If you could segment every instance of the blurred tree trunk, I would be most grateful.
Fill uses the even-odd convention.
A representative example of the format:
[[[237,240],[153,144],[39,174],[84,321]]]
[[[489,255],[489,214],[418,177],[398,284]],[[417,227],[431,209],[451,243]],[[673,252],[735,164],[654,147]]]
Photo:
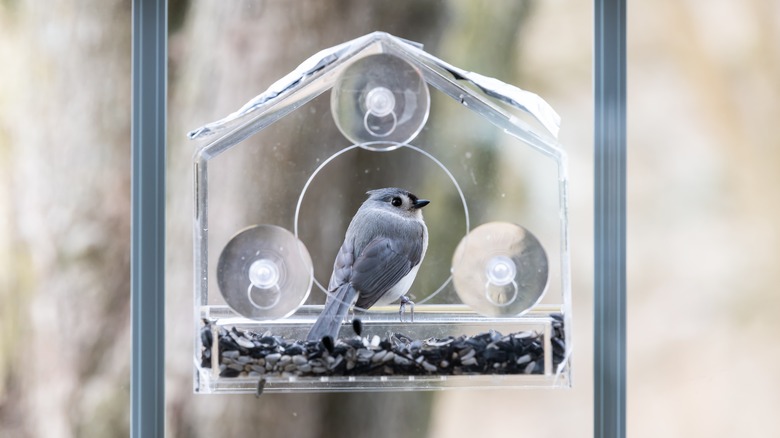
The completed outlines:
[[[3,62],[0,92],[0,200],[3,225],[0,229],[0,340],[0,436],[101,437],[128,434],[130,336],[129,331],[129,242],[130,2],[119,1],[81,3],[20,1],[0,4],[0,52]]]

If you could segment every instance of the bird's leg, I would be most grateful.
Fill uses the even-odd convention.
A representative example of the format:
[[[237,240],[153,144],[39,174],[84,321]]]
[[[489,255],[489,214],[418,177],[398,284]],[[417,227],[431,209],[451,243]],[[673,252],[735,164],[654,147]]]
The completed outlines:
[[[414,305],[415,303],[405,296],[402,296],[400,302],[399,316],[401,321],[404,322],[404,317],[406,305],[409,304],[411,308],[411,322],[414,323]]]

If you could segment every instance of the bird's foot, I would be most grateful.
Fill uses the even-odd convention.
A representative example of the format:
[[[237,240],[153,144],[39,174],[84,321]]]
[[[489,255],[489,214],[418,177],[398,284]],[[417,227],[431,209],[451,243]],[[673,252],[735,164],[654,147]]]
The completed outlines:
[[[406,305],[410,305],[411,322],[414,322],[414,307],[415,303],[405,296],[401,296],[399,315],[401,321],[403,322],[405,313]]]

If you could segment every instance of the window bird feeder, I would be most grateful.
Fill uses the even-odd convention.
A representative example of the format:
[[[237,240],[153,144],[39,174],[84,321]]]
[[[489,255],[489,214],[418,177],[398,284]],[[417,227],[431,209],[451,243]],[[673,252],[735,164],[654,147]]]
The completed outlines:
[[[571,320],[566,157],[556,140],[560,118],[542,98],[497,80],[456,68],[422,50],[422,46],[379,31],[318,53],[231,115],[189,133],[192,139],[210,138],[195,153],[194,279],[195,329],[195,390],[204,394],[267,391],[322,391],[439,389],[465,387],[566,387],[570,386]],[[400,186],[432,202],[423,212],[430,234],[427,255],[407,296],[415,303],[413,315],[400,316],[397,304],[353,310],[342,325],[339,338],[305,341],[307,332],[321,312],[334,259],[348,223],[369,189]]]

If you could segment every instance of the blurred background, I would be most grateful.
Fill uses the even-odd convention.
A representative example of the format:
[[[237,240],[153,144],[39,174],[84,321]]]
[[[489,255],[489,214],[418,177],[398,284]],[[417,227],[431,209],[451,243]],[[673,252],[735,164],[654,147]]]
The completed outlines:
[[[352,435],[433,437],[522,433],[527,436],[589,436],[592,430],[593,192],[592,3],[569,0],[515,1],[273,2],[169,1],[169,109],[166,348],[166,429],[169,436],[331,436]],[[569,154],[570,204],[575,350],[571,390],[466,391],[399,393],[232,396],[192,395],[191,161],[196,143],[186,140],[186,132],[233,111],[314,52],[378,29],[425,44],[426,50],[455,65],[509,82],[542,95],[563,117],[560,140]],[[702,435],[715,437],[780,435],[780,424],[773,417],[780,406],[779,345],[774,334],[780,331],[777,256],[780,241],[780,4],[771,0],[744,1],[663,0],[628,3],[628,434],[641,437]],[[36,2],[20,0],[0,2],[0,262],[0,437],[119,437],[129,433],[130,302],[129,297],[130,177],[130,2]]]

